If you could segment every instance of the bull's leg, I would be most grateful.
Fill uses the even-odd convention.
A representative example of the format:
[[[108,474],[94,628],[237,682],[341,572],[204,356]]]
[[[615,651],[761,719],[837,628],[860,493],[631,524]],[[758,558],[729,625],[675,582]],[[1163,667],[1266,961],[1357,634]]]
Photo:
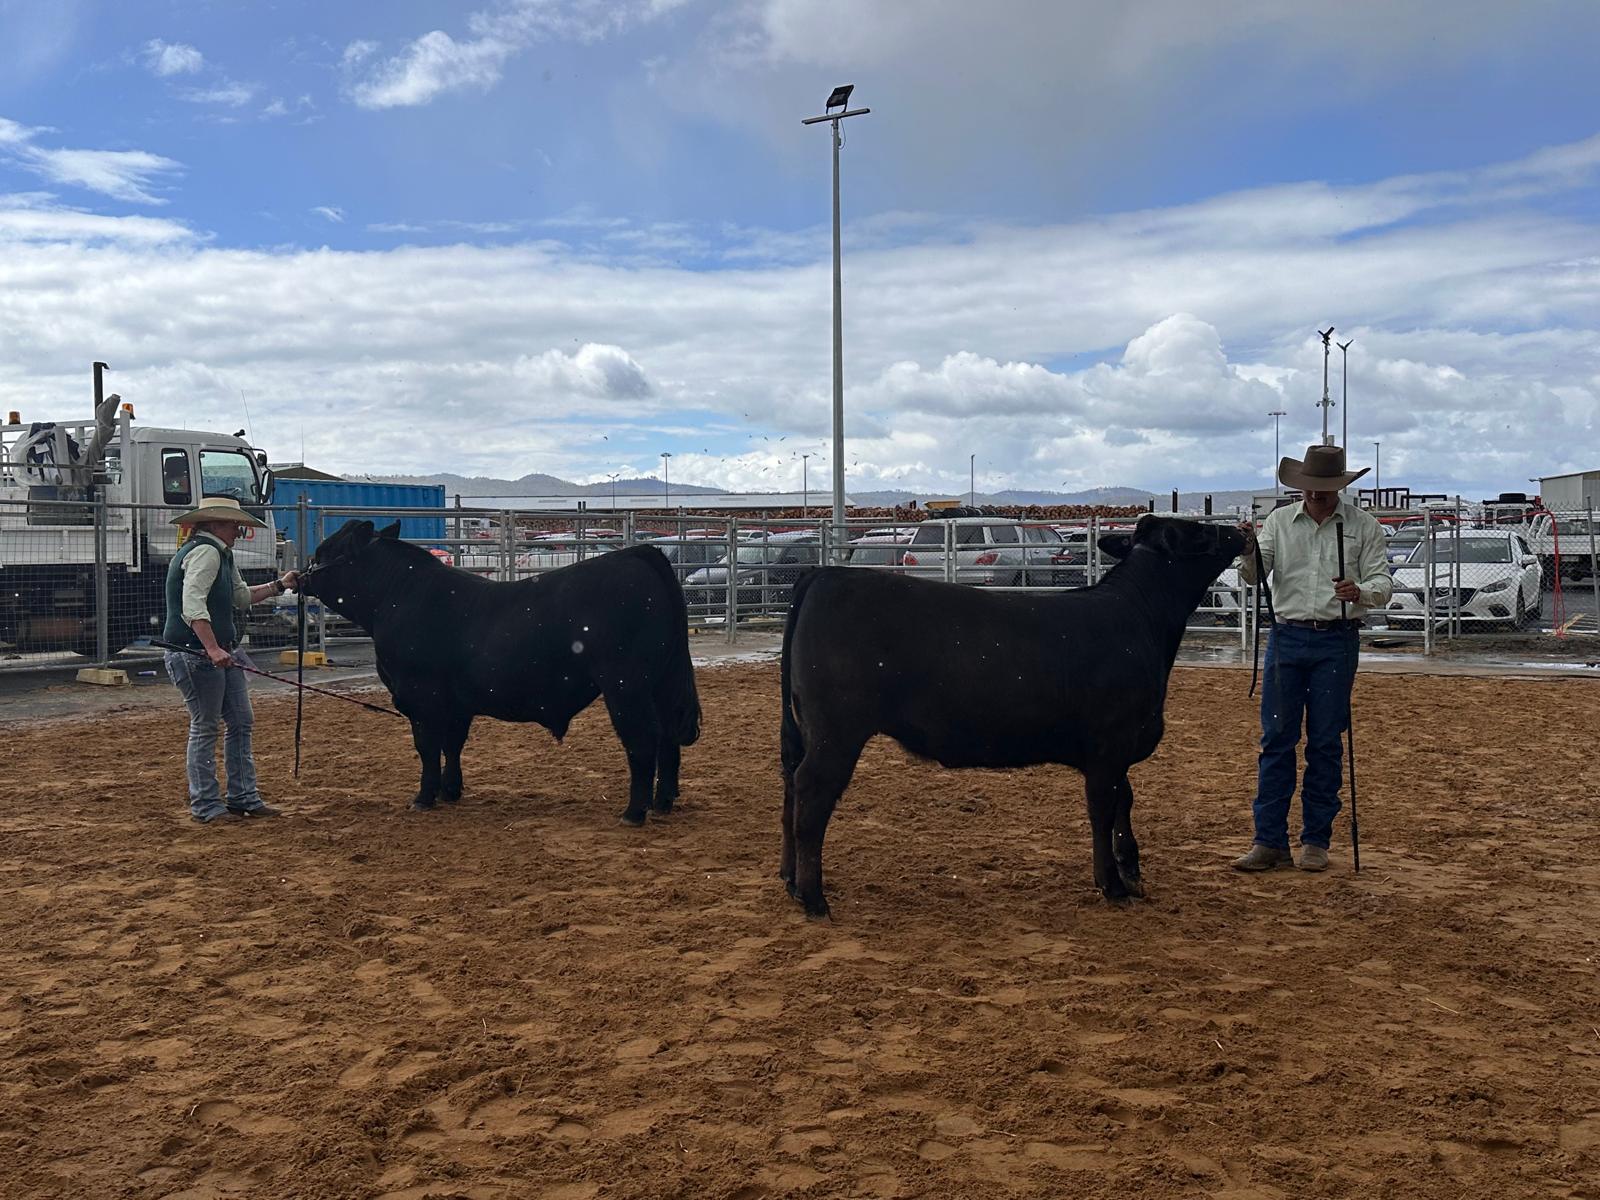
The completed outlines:
[[[1113,832],[1116,821],[1120,793],[1119,780],[1126,779],[1123,772],[1114,769],[1085,772],[1085,788],[1092,835],[1095,883],[1107,900],[1114,903],[1125,903],[1129,898],[1129,892],[1117,868],[1113,846]]]
[[[782,837],[779,876],[786,884],[791,895],[797,895],[795,884],[795,851],[794,828],[795,800],[795,776],[800,763],[804,757],[804,742],[798,719],[799,702],[796,696],[791,702],[796,713],[793,718],[786,717],[781,727],[780,754],[783,784]]]
[[[461,765],[461,753],[470,732],[472,718],[468,716],[452,723],[443,731],[442,744],[444,763],[440,787],[440,798],[449,804],[460,800],[464,786]]]
[[[438,728],[413,717],[411,722],[414,744],[420,760],[421,772],[419,789],[411,805],[414,810],[425,811],[435,809],[441,781],[440,762],[442,742]]]
[[[794,774],[792,817],[792,849],[794,860],[794,877],[787,888],[803,905],[810,917],[824,917],[830,913],[823,891],[822,850],[826,827],[838,800],[850,782],[864,742],[820,736],[813,739]]]
[[[604,699],[615,730],[626,752],[630,770],[630,791],[628,804],[620,819],[625,824],[636,826],[644,824],[650,803],[659,745],[663,739],[654,704],[647,690],[622,684],[603,686]]]
[[[1119,781],[1117,789],[1117,803],[1113,828],[1113,851],[1117,871],[1130,894],[1141,897],[1145,894],[1142,885],[1139,852],[1139,848],[1131,826],[1131,811],[1134,797],[1130,782],[1124,772]]]
[[[675,739],[663,732],[658,737],[655,790],[653,806],[655,812],[663,814],[671,812],[679,793],[679,779],[681,760],[681,748]]]

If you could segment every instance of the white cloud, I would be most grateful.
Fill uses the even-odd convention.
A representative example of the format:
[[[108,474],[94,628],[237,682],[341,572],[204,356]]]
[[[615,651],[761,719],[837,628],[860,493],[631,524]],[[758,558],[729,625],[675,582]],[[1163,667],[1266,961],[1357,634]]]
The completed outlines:
[[[122,243],[133,247],[182,244],[196,241],[194,232],[178,222],[137,216],[119,217],[105,216],[59,205],[52,196],[44,193],[0,194],[0,243]]]
[[[0,161],[9,160],[51,183],[84,188],[115,199],[147,204],[164,204],[165,200],[154,195],[149,189],[157,178],[181,170],[181,164],[165,157],[138,150],[92,150],[44,147],[36,143],[40,135],[51,131],[0,118]]]
[[[534,43],[555,39],[584,43],[598,41],[635,25],[660,18],[679,8],[682,0],[565,0],[512,0],[498,8],[471,13],[466,21],[471,37],[458,39],[444,30],[433,30],[415,39],[398,54],[376,65],[368,65],[379,47],[368,39],[348,44],[341,61],[347,75],[347,94],[360,108],[377,109],[425,105],[444,93],[468,89],[486,90],[499,82],[506,62]]]
[[[181,74],[190,74],[200,71],[204,65],[203,54],[193,46],[181,43],[169,43],[159,39],[152,39],[144,44],[140,53],[147,69],[161,78]]]
[[[1473,173],[1412,177],[1359,186],[1295,185],[1049,226],[947,225],[904,222],[880,241],[869,232],[847,251],[845,310],[847,467],[851,490],[893,485],[964,490],[968,454],[976,454],[980,487],[1269,485],[1273,409],[1285,409],[1283,447],[1303,447],[1318,435],[1322,355],[1314,330],[1332,323],[1349,338],[1352,456],[1381,439],[1385,479],[1431,490],[1520,488],[1528,476],[1585,467],[1600,413],[1600,222],[1594,217],[1592,152],[1584,142]],[[585,212],[535,230],[541,239],[497,246],[405,246],[373,252],[219,250],[175,227],[72,229],[89,215],[43,209],[37,200],[0,206],[0,236],[12,229],[0,273],[0,407],[79,406],[81,346],[119,365],[119,387],[147,421],[236,428],[237,380],[283,399],[254,423],[266,448],[297,446],[302,423],[311,460],[334,470],[439,469],[505,475],[540,469],[572,477],[655,466],[658,450],[674,449],[674,480],[799,488],[801,452],[825,453],[830,425],[830,266],[825,235],[776,255],[685,267],[594,252],[596,240],[654,231]],[[0,124],[0,150],[12,153],[37,135]],[[1533,216],[1527,195],[1548,196],[1554,216]],[[762,242],[761,231],[740,231],[738,246]]]
[[[182,89],[177,92],[179,98],[191,103],[224,105],[230,107],[241,107],[249,103],[255,95],[257,90],[254,85],[225,80],[215,85],[205,88]]]
[[[344,223],[345,217],[343,209],[335,206],[314,206],[310,211],[333,223]]]

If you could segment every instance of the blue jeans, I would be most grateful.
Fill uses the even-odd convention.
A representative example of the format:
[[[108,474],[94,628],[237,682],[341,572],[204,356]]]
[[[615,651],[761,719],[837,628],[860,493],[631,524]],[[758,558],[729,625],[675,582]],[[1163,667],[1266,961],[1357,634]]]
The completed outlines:
[[[1302,800],[1301,845],[1328,848],[1334,819],[1341,810],[1342,736],[1349,722],[1350,702],[1360,638],[1356,628],[1322,631],[1275,625],[1271,632],[1263,674],[1261,747],[1258,762],[1258,788],[1253,808],[1256,843],[1288,851],[1288,816],[1297,776],[1296,751],[1304,724],[1306,742]]]
[[[165,667],[187,706],[190,720],[187,747],[187,778],[191,814],[207,821],[226,809],[247,810],[262,807],[252,753],[253,714],[244,672],[235,667],[221,668],[198,656],[167,651],[164,656]],[[215,747],[219,725],[225,725],[224,752],[227,791],[224,803],[216,778]]]

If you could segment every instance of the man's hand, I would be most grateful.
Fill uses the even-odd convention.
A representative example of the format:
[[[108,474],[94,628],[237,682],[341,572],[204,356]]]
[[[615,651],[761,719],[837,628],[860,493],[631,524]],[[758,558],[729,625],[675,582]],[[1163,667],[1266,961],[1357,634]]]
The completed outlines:
[[[1334,594],[1337,600],[1348,603],[1358,603],[1360,599],[1360,590],[1357,584],[1352,581],[1335,577],[1334,581],[1335,585]]]
[[[1256,549],[1257,541],[1255,527],[1249,523],[1243,523],[1238,526],[1239,532],[1244,536],[1245,545],[1240,557],[1247,559],[1253,559]]]
[[[210,662],[215,666],[222,668],[230,667],[234,663],[231,654],[226,650],[216,645],[206,648],[205,652]]]
[[[290,570],[280,577],[279,581],[287,591],[293,591],[297,590],[300,579],[300,573],[296,570]]]

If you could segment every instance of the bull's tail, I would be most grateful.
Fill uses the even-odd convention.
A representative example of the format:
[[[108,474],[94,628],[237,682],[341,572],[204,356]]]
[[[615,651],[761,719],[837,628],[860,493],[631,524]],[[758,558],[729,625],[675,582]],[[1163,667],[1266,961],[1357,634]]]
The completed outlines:
[[[666,669],[658,686],[659,708],[668,735],[676,738],[679,745],[688,746],[696,742],[700,733],[701,711],[689,647],[687,606],[682,587],[671,564],[657,547],[641,547],[647,560],[665,582],[669,621],[669,645]]]
[[[796,714],[792,695],[791,672],[791,653],[793,638],[805,594],[819,573],[809,570],[801,573],[793,585],[791,599],[786,619],[781,653],[780,680],[782,714],[780,736],[780,753],[785,775],[790,777],[804,755],[804,739]]]

